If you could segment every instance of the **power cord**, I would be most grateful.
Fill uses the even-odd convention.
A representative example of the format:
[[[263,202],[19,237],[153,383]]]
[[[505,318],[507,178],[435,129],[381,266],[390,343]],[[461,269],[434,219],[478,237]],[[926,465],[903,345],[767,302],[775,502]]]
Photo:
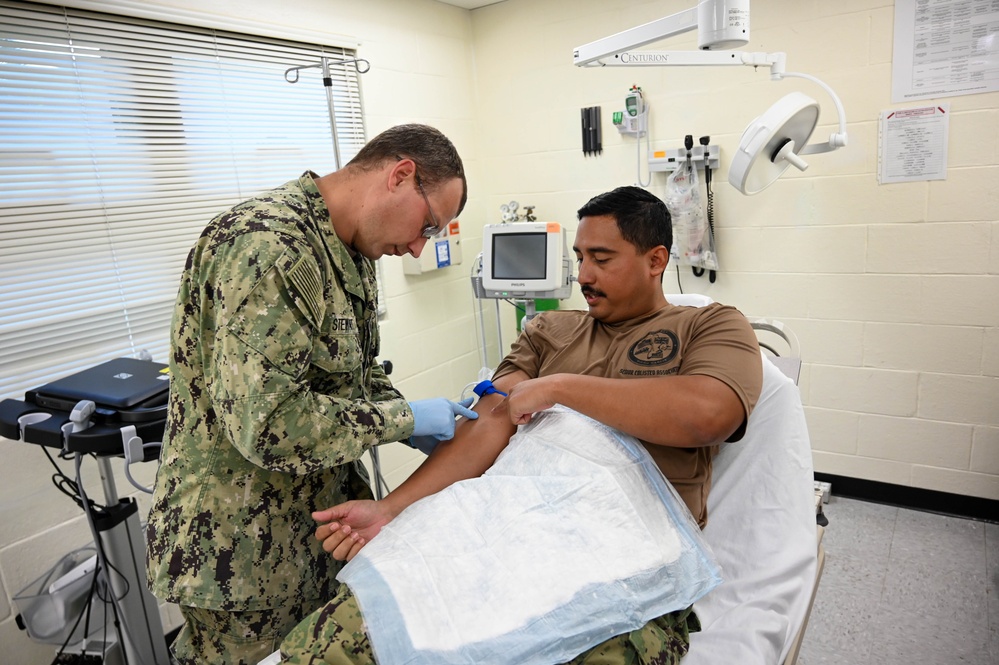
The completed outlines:
[[[70,640],[86,614],[84,639],[88,634],[94,595],[106,606],[110,605],[114,618],[114,626],[121,636],[117,606],[117,601],[111,588],[108,570],[114,571],[125,584],[125,590],[122,597],[128,594],[130,586],[123,574],[108,562],[104,553],[103,544],[97,534],[93,533],[95,543],[98,553],[98,561],[87,602],[86,610],[81,612],[57,654],[53,664],[63,662],[62,658]],[[107,511],[107,507],[90,499],[82,488],[79,465],[81,456],[78,452],[75,456],[77,465],[77,479],[69,477],[59,466],[46,447],[40,446],[55,471],[51,478],[54,485],[59,491],[68,497],[88,515],[88,523],[95,513],[102,514]],[[103,595],[99,581],[102,571],[109,583],[103,586]],[[59,458],[66,461],[73,461],[66,451],[60,451]],[[106,650],[107,621],[105,616],[103,641]]]
[[[81,488],[79,481],[69,477],[58,465],[46,447],[40,446],[55,470],[51,478],[56,488],[87,513],[102,513],[108,510],[106,506],[99,504],[88,498]],[[84,628],[84,640],[89,634],[94,598],[95,596],[107,607],[108,603],[117,617],[113,597],[102,595],[99,583],[103,558],[99,556],[99,561],[94,571],[85,611],[81,611],[69,632],[66,639],[60,647],[53,661],[53,665],[65,662],[63,658],[67,647],[81,621],[86,617]],[[107,622],[105,618],[103,643],[106,650],[107,642],[106,636]],[[103,546],[98,538],[94,543],[103,555]],[[118,571],[111,566],[126,584],[126,594],[128,589],[128,582]],[[60,459],[67,460],[65,451],[61,451],[59,455]],[[105,594],[111,591],[109,585],[104,587]]]
[[[704,149],[704,157],[705,179],[707,198],[707,204],[706,204],[709,233],[709,245],[714,253],[717,251],[715,245],[714,222],[714,205],[712,185],[712,172],[708,155],[708,148],[710,141],[710,136],[703,136],[698,139],[700,144]],[[692,267],[692,271],[695,276],[699,277],[704,274],[704,268]],[[710,268],[709,273],[709,282],[713,284],[716,280],[716,270]]]
[[[51,478],[54,485],[60,492],[67,496],[76,503],[79,508],[84,509],[82,494],[79,486],[75,480],[67,475],[57,464],[48,450],[45,446],[39,446],[43,451],[55,470],[55,472]],[[106,506],[94,502],[88,499],[91,508],[95,510],[106,510]],[[72,461],[62,455],[66,454],[61,451],[59,455],[61,460]]]
[[[98,554],[98,560],[105,568],[106,585],[114,618],[114,624],[119,643],[123,646],[121,653],[125,665],[129,665],[127,651],[124,647],[126,631],[128,630],[128,623],[132,617],[126,616],[119,604],[131,590],[128,580],[119,570],[110,564],[102,539],[96,529],[96,523],[90,501],[83,488],[82,477],[82,465],[83,453],[76,452],[74,458],[74,463],[76,478],[76,485],[82,500],[82,507],[87,516],[87,520]],[[126,586],[120,597],[115,595],[111,579],[112,570]]]

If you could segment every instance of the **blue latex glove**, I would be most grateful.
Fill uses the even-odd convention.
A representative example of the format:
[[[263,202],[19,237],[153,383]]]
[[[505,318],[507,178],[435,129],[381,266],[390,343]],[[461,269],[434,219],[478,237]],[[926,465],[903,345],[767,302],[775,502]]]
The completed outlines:
[[[455,428],[455,417],[460,415],[473,420],[478,418],[478,414],[469,408],[475,399],[470,397],[458,402],[453,402],[444,398],[436,398],[412,402],[408,403],[414,414],[414,432],[409,441],[410,445],[429,455],[436,446],[439,441],[453,439]]]
[[[424,435],[422,436],[412,436],[407,442],[409,446],[418,450],[429,456],[440,442],[438,439],[430,435]]]

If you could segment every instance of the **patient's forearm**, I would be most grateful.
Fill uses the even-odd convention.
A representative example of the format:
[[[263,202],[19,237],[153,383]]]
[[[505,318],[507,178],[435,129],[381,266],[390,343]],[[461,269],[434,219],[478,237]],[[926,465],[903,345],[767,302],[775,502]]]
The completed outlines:
[[[521,383],[511,394],[507,405],[511,410],[510,416],[522,425],[534,413],[558,402],[605,424],[652,443],[669,446],[692,447],[717,444],[728,438],[745,419],[745,411],[734,390],[718,379],[701,375],[630,379],[626,380],[568,374],[554,374]]]
[[[457,425],[455,437],[449,441],[441,442],[427,460],[405,481],[383,500],[394,516],[415,501],[441,490],[458,481],[480,476],[490,467],[516,430],[505,413],[493,413],[492,408],[501,402],[502,396],[494,394],[482,397],[474,409],[479,415],[478,420],[464,420]],[[508,375],[496,383],[498,389],[508,388],[516,382]]]

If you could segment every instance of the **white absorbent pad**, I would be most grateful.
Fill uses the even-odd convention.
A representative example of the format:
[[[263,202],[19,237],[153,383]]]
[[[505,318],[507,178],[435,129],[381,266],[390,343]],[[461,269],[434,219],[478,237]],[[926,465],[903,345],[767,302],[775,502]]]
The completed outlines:
[[[539,414],[518,432],[485,476],[456,484],[407,508],[361,550],[337,577],[355,593],[379,665],[517,664],[522,665],[562,663],[609,638],[638,628],[652,618],[687,607],[721,582],[719,570],[688,511],[639,441],[561,406]]]

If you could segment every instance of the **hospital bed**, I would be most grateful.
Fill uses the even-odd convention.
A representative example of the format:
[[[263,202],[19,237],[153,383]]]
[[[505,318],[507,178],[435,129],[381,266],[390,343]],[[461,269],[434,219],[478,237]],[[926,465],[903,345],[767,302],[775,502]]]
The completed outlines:
[[[764,369],[763,389],[742,442],[723,444],[714,462],[712,487],[708,497],[709,522],[703,533],[723,571],[724,582],[694,605],[704,630],[691,636],[690,650],[682,665],[717,665],[722,663],[795,665],[824,564],[821,527],[816,527],[814,481],[810,444],[797,385],[800,363],[796,337],[778,321],[759,319],[750,321],[760,336]],[[703,295],[666,295],[671,304],[702,306],[712,301]]]

